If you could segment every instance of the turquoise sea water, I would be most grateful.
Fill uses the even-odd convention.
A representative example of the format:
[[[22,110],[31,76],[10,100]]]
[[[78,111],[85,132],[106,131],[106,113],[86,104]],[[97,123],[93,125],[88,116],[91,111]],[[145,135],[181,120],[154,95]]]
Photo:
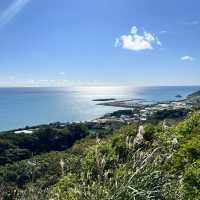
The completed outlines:
[[[100,106],[95,104],[98,103],[91,100],[93,99],[102,98],[115,98],[119,99],[142,98],[148,100],[160,101],[161,100],[173,100],[178,93],[184,97],[195,91],[200,90],[200,86],[183,86],[179,87],[175,86],[171,87],[136,87],[138,88],[130,87],[92,87],[75,89],[63,88],[0,88],[0,131],[23,127],[59,121],[63,122],[82,121],[90,120],[103,115],[108,112],[111,112],[115,110],[119,110],[119,108]]]

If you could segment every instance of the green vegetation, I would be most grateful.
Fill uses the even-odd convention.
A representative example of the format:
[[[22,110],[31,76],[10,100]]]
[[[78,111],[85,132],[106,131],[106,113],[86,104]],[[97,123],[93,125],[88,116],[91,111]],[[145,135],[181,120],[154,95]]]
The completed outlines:
[[[61,129],[55,127],[47,126],[38,130],[33,134],[26,134],[22,133],[18,134],[12,133],[4,134],[0,135],[0,165],[3,165],[7,163],[13,163],[13,162],[29,158],[34,155],[35,155],[51,151],[60,151],[66,149],[70,147],[74,144],[76,140],[83,138],[89,134],[87,127],[83,124],[70,124]]]
[[[178,119],[178,120],[182,119],[186,116],[189,111],[186,109],[177,109],[171,110],[165,109],[167,110],[162,110],[155,112],[153,116],[152,117],[151,116],[152,120],[157,120],[172,119]]]
[[[33,139],[31,135],[16,136],[10,135],[1,136],[1,149],[21,148],[17,155],[24,155],[22,152],[28,149],[33,156],[27,158],[22,156],[23,160],[15,162],[8,162],[0,167],[0,199],[10,200],[13,199],[28,199],[74,200],[159,200],[200,200],[200,112],[198,111],[189,114],[186,118],[179,122],[175,121],[160,120],[154,123],[146,122],[139,128],[138,124],[133,124],[125,125],[113,131],[107,131],[106,134],[94,134],[96,133],[89,134],[87,128],[79,124],[78,127],[68,128],[64,135],[66,127],[60,130],[56,129],[48,130],[48,135],[45,130],[41,130],[33,136],[41,139]],[[29,148],[24,141],[32,141],[35,146],[40,140],[40,145],[37,146],[37,150],[32,146]],[[69,143],[65,135],[76,135],[75,139]],[[60,133],[62,139],[57,138]],[[44,138],[40,136],[42,131]],[[80,131],[84,133],[79,136]]]
[[[122,115],[133,115],[133,111],[131,110],[126,110],[128,109],[125,110],[121,110],[115,111],[107,115],[110,115],[108,116],[120,117]]]

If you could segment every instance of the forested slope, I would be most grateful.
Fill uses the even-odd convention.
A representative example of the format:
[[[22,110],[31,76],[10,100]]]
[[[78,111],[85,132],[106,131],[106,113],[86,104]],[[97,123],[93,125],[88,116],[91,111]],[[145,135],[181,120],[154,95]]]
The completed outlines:
[[[110,133],[97,135],[93,134],[86,134],[85,138],[78,141],[69,149],[59,152],[53,151],[34,156],[28,159],[4,165],[0,167],[1,199],[44,199],[67,200],[106,200],[110,199],[117,200],[143,200],[147,199],[186,200],[200,200],[200,112],[196,111],[188,115],[186,119],[174,123],[164,120],[154,123],[132,124],[126,125],[115,131]]]

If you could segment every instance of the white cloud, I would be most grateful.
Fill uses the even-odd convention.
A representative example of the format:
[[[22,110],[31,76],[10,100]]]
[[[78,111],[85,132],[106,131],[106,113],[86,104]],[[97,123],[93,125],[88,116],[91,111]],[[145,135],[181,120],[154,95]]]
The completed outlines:
[[[131,34],[137,34],[138,30],[136,26],[133,26],[131,29]]]
[[[30,0],[15,0],[0,16],[0,27],[1,27],[7,24],[27,5],[28,2],[29,4]]]
[[[193,61],[195,59],[193,57],[189,56],[185,56],[181,57],[181,60],[186,61]]]
[[[139,35],[138,32],[138,28],[135,26],[134,25],[131,29],[130,33],[127,35],[123,35],[116,39],[114,47],[120,47],[134,51],[139,51],[148,49],[152,49],[157,45],[161,46],[161,42],[159,41],[158,37],[154,36],[156,35],[149,32],[144,31],[142,35]]]
[[[134,36],[130,35],[124,35],[120,37],[121,41],[121,44],[123,48],[135,51],[138,51],[148,49],[153,49],[153,48],[150,42],[145,39],[144,38],[143,36],[135,35]]]

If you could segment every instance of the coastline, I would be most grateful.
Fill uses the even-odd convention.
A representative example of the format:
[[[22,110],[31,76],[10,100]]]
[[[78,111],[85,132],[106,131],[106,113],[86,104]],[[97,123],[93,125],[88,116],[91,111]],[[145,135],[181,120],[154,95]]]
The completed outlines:
[[[200,86],[190,87],[192,86],[180,87],[175,86],[167,87],[130,87],[128,88],[114,88],[114,90],[108,89],[98,91],[93,89],[88,89],[73,91],[73,88],[8,88],[10,89],[5,88],[0,91],[0,131],[3,132],[13,129],[17,129],[28,126],[36,126],[42,124],[47,124],[55,122],[82,122],[95,119],[104,115],[104,114],[113,112],[122,109],[131,109],[132,106],[128,107],[123,105],[119,108],[118,106],[111,106],[97,105],[97,103],[109,103],[107,102],[97,102],[91,100],[96,99],[114,98],[117,100],[131,100],[133,99],[137,101],[144,100],[148,100],[159,101],[175,99],[175,95],[180,94],[184,97],[195,91],[200,90]],[[149,105],[149,102],[144,103]]]
[[[137,99],[133,99],[117,100],[109,101],[115,98],[104,98],[103,101],[107,101],[102,103],[97,103],[96,105],[106,106],[110,106],[119,108],[119,110],[110,113],[106,113],[102,116],[95,119],[83,121],[61,122],[51,122],[51,123],[28,126],[21,128],[12,129],[10,130],[0,131],[0,135],[6,133],[13,133],[18,134],[22,133],[27,134],[32,134],[38,130],[44,127],[51,126],[55,126],[64,127],[71,124],[89,124],[87,123],[101,124],[105,125],[107,123],[126,123],[137,122],[139,121],[144,122],[153,118],[159,113],[166,112],[175,112],[173,113],[179,112],[186,113],[193,110],[199,106],[200,96],[200,91],[198,91],[188,95],[186,98],[177,100],[179,99],[169,101],[165,101],[155,102],[139,98]],[[102,101],[102,99],[96,99],[97,102]],[[121,109],[125,108],[125,110]]]

